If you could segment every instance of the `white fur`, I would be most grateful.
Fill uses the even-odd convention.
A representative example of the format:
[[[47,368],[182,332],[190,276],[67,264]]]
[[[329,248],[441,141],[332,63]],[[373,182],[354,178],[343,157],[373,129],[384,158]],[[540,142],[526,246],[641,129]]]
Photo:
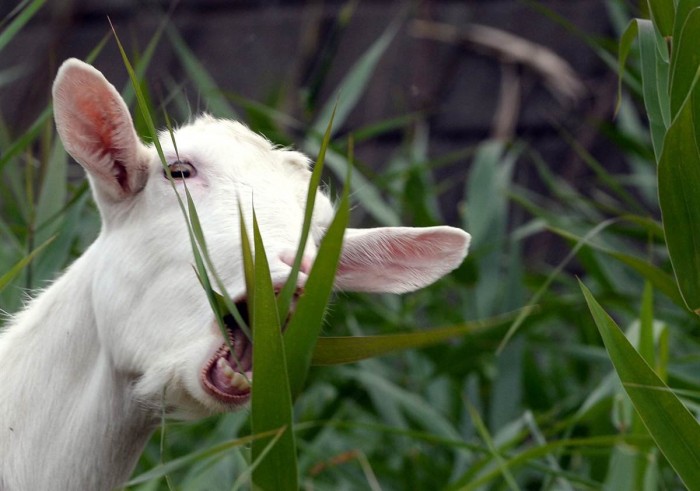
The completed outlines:
[[[201,386],[199,371],[223,341],[205,296],[192,270],[192,253],[183,216],[154,148],[141,143],[135,134],[130,115],[120,96],[96,69],[77,60],[65,61],[54,83],[55,124],[67,150],[86,169],[103,221],[102,231],[91,247],[58,279],[18,314],[0,336],[0,491],[50,490],[109,490],[122,484],[129,476],[157,420],[163,403],[169,415],[196,417],[233,409],[212,398]],[[296,152],[276,148],[241,124],[205,116],[175,131],[176,151],[168,133],[159,136],[168,161],[188,160],[198,172],[186,182],[197,206],[213,262],[233,299],[244,295],[238,222],[238,202],[249,220],[254,205],[263,235],[274,283],[285,281],[298,243],[310,174],[307,158]],[[466,254],[469,235],[447,226],[424,229],[386,228],[347,232],[337,287],[355,290],[405,292],[427,285],[458,266]],[[319,191],[304,268],[307,273],[319,242],[334,213],[329,199]]]

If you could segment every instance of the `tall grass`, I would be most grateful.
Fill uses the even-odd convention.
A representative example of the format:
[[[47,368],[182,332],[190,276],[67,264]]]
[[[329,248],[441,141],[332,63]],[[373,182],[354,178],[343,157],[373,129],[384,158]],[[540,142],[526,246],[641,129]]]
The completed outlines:
[[[636,20],[621,34],[620,61],[626,68],[618,115],[605,128],[623,146],[629,166],[626,175],[612,174],[570,136],[563,135],[591,170],[590,193],[584,193],[558,175],[527,141],[487,141],[452,155],[433,156],[426,119],[420,113],[352,130],[356,143],[369,146],[388,129],[405,133],[405,141],[380,178],[364,173],[347,151],[347,136],[339,131],[371,81],[374,69],[397,31],[393,24],[348,71],[337,91],[341,97],[311,108],[309,120],[297,121],[272,107],[221,91],[173,26],[165,24],[152,41],[172,47],[207,109],[222,116],[246,114],[250,125],[289,144],[288,128],[306,129],[296,143],[313,157],[322,152],[331,178],[348,186],[353,206],[381,225],[428,225],[442,221],[438,198],[455,183],[436,182],[434,168],[453,158],[470,164],[459,205],[461,225],[473,234],[473,247],[467,262],[452,276],[425,290],[406,296],[343,294],[333,300],[309,364],[310,342],[298,351],[307,357],[293,368],[287,358],[290,384],[287,423],[266,426],[247,413],[223,415],[195,423],[165,422],[146,449],[129,489],[240,489],[256,484],[279,487],[268,480],[272,462],[297,475],[284,485],[309,489],[586,489],[639,490],[698,488],[697,414],[700,409],[700,347],[697,314],[697,232],[700,189],[695,135],[697,62],[692,54],[697,42],[698,1],[672,2],[648,2],[655,20]],[[0,235],[0,300],[7,311],[19,309],[23,290],[40,286],[83,250],[96,233],[98,221],[84,183],[68,180],[68,161],[56,137],[47,108],[27,131],[0,125]],[[524,250],[528,239],[546,232],[570,244],[570,254],[557,264],[535,264]],[[43,2],[33,1],[2,25],[0,49],[13,49],[12,36]],[[535,172],[548,191],[537,194],[515,180],[515,164]],[[181,92],[173,89],[166,110],[175,121],[190,116]],[[146,52],[133,71],[145,99],[150,99]],[[297,460],[291,464],[273,456],[285,437]],[[288,354],[296,349],[286,334],[269,345]],[[326,147],[322,137],[335,104],[336,114]],[[608,45],[586,38],[609,61]],[[257,284],[264,275],[264,264],[251,265]],[[154,125],[165,124],[162,111],[153,110]],[[141,134],[148,135],[144,118],[139,117]],[[524,217],[513,230],[513,216]]]

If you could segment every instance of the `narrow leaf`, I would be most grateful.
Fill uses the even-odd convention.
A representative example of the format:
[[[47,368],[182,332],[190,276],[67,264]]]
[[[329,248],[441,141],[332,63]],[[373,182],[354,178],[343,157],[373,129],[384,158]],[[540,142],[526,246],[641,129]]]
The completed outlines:
[[[296,310],[285,332],[284,339],[292,395],[296,396],[301,392],[312,358],[313,350],[322,327],[324,315],[332,291],[337,267],[341,253],[344,233],[349,221],[349,177],[348,177],[339,206],[334,219],[321,242],[319,249]]]
[[[332,101],[322,108],[316,121],[312,126],[312,132],[319,135],[330,118],[329,115],[337,113],[337,123],[338,127],[344,123],[351,111],[355,108],[368,85],[372,74],[382,56],[396,35],[401,24],[398,20],[389,25],[381,35],[352,67],[339,86],[328,100]]]
[[[312,365],[332,365],[350,363],[403,350],[420,348],[440,343],[453,338],[485,331],[502,327],[510,323],[520,312],[513,313],[499,316],[488,319],[452,326],[416,332],[385,335],[334,337],[319,337],[316,345],[312,360]],[[528,312],[534,309],[529,307]]]
[[[46,2],[46,0],[35,0],[27,4],[25,7],[0,34],[0,51],[2,51],[5,47],[16,35],[21,29],[36,13]]]
[[[649,9],[654,23],[661,34],[666,37],[671,36],[674,24],[674,2],[666,0],[648,0]]]
[[[292,429],[293,423],[292,404],[283,343],[274,290],[270,274],[269,266],[257,221],[254,213],[253,221],[255,252],[254,256],[255,270],[255,283],[252,320],[253,330],[253,358],[255,363],[252,396],[251,426],[254,434],[262,433],[273,429],[286,428],[276,445],[268,449],[269,438],[253,441],[252,451],[253,459],[257,459],[264,452],[269,452],[253,472],[253,482],[255,487],[265,490],[286,490],[295,491],[299,488],[295,441]]]
[[[5,273],[0,278],[0,292],[26,267],[42,250],[43,250],[55,239],[54,235],[15,264]]]
[[[694,417],[670,389],[644,360],[627,339],[612,318],[606,313],[583,283],[579,282],[589,308],[617,373],[638,414],[659,448],[689,489],[694,490],[700,489],[700,426]]]
[[[279,295],[278,301],[279,317],[282,319],[286,319],[292,297],[296,289],[298,275],[305,251],[311,224],[316,195],[320,183],[325,160],[326,151],[330,141],[335,111],[330,115],[323,139],[310,180],[307,192],[305,211],[300,239],[295,258],[289,276],[286,281],[284,286]]]
[[[700,65],[700,54],[697,49],[700,38],[700,8],[694,8],[688,12],[687,18],[683,20],[683,26],[679,38],[675,40],[671,77],[670,95],[671,99],[671,113],[675,118],[691,91]]]
[[[135,477],[125,484],[131,486],[147,482],[159,478],[163,477],[172,472],[181,468],[190,466],[203,460],[214,458],[235,448],[242,446],[248,445],[257,439],[275,437],[281,430],[277,430],[243,437],[221,443],[209,448],[200,451],[194,452],[151,469],[146,472]]]
[[[694,96],[687,100],[667,134],[658,170],[659,198],[665,235],[673,268],[681,294],[688,308],[700,315],[700,156],[693,113],[693,106],[696,102]]]

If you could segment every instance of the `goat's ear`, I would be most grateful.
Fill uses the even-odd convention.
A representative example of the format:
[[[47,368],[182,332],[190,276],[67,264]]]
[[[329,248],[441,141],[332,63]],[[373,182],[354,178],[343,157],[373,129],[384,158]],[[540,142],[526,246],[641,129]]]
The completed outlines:
[[[368,229],[348,229],[345,234],[342,252],[336,278],[336,287],[343,290],[356,291],[401,293],[412,291],[427,286],[458,267],[466,256],[470,239],[470,235],[460,229],[444,226],[423,228],[391,227]]]
[[[67,152],[86,169],[99,195],[114,201],[120,201],[140,191],[145,185],[148,175],[148,152],[136,134],[128,108],[119,94],[100,72],[91,66],[76,59],[69,59],[63,63],[59,70],[53,86],[54,112],[57,130]]]

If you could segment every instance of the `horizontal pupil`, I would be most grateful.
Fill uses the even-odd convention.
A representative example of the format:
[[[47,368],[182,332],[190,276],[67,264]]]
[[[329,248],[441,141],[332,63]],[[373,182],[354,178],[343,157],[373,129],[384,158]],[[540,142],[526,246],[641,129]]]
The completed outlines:
[[[192,165],[185,161],[177,161],[172,163],[169,167],[169,171],[172,178],[177,179],[185,179],[191,177],[193,174],[191,166]]]

